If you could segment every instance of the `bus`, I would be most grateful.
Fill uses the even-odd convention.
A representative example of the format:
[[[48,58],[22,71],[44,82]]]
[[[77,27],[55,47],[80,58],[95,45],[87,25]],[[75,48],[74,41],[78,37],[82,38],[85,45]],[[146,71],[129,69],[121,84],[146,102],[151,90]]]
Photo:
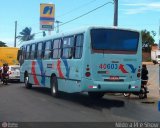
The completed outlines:
[[[142,44],[141,35],[139,31],[121,28],[98,26],[90,26],[84,28],[64,33],[57,34],[39,39],[24,42],[19,51],[18,56],[21,65],[20,72],[20,81],[25,83],[26,88],[31,88],[33,85],[39,87],[43,87],[50,88],[52,95],[56,97],[60,96],[61,92],[73,93],[80,92],[87,92],[90,97],[97,98],[102,98],[106,92],[136,92],[140,91],[141,85]]]

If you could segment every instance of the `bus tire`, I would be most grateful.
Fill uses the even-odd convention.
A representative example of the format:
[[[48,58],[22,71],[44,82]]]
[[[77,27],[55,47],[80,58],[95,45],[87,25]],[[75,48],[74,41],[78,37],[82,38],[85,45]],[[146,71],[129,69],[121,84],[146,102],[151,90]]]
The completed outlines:
[[[88,92],[88,95],[92,98],[97,99],[101,99],[104,95],[106,93],[102,92]]]
[[[60,92],[58,90],[58,84],[57,77],[56,76],[52,76],[50,81],[51,89],[51,95],[54,97],[59,97],[60,96]]]
[[[29,83],[29,76],[27,75],[25,75],[24,82],[25,82],[25,86],[27,89],[31,89],[32,88],[32,84]]]

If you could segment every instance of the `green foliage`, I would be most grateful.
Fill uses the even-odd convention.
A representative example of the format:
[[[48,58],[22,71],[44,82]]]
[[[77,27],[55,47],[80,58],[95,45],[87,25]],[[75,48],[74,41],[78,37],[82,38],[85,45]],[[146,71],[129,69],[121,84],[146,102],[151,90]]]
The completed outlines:
[[[145,29],[146,30],[142,30],[141,32],[142,36],[142,48],[144,52],[150,52],[151,51],[151,47],[154,43],[155,41],[150,32]],[[152,32],[153,36],[155,36],[155,34],[153,34],[153,30]]]
[[[20,40],[20,42],[27,41],[34,39],[35,34],[31,34],[32,29],[27,27],[26,28],[22,30],[19,34],[20,35],[16,37]]]
[[[5,43],[1,41],[0,42],[0,47],[7,47],[6,43]]]

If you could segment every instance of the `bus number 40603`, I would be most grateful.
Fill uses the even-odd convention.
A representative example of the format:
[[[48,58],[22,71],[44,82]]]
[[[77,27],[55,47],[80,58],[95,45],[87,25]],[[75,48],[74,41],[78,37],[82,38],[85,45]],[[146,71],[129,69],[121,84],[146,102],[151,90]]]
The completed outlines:
[[[118,69],[118,64],[100,64],[99,67],[101,69]]]

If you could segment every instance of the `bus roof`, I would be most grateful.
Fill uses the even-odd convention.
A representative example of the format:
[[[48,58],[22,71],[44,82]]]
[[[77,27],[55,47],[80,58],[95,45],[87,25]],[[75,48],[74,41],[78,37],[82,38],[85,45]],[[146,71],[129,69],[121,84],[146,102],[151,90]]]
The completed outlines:
[[[70,30],[65,32],[59,33],[52,35],[44,37],[37,39],[32,40],[23,42],[21,45],[20,43],[20,47],[24,45],[25,45],[36,42],[40,42],[50,40],[50,39],[54,39],[67,36],[77,34],[86,32],[87,30],[94,29],[102,28],[107,29],[113,29],[122,30],[126,30],[136,32],[140,33],[139,32],[139,31],[131,29],[126,28],[122,28],[111,26],[112,27],[97,26],[84,26],[82,27],[81,27],[77,29]]]

